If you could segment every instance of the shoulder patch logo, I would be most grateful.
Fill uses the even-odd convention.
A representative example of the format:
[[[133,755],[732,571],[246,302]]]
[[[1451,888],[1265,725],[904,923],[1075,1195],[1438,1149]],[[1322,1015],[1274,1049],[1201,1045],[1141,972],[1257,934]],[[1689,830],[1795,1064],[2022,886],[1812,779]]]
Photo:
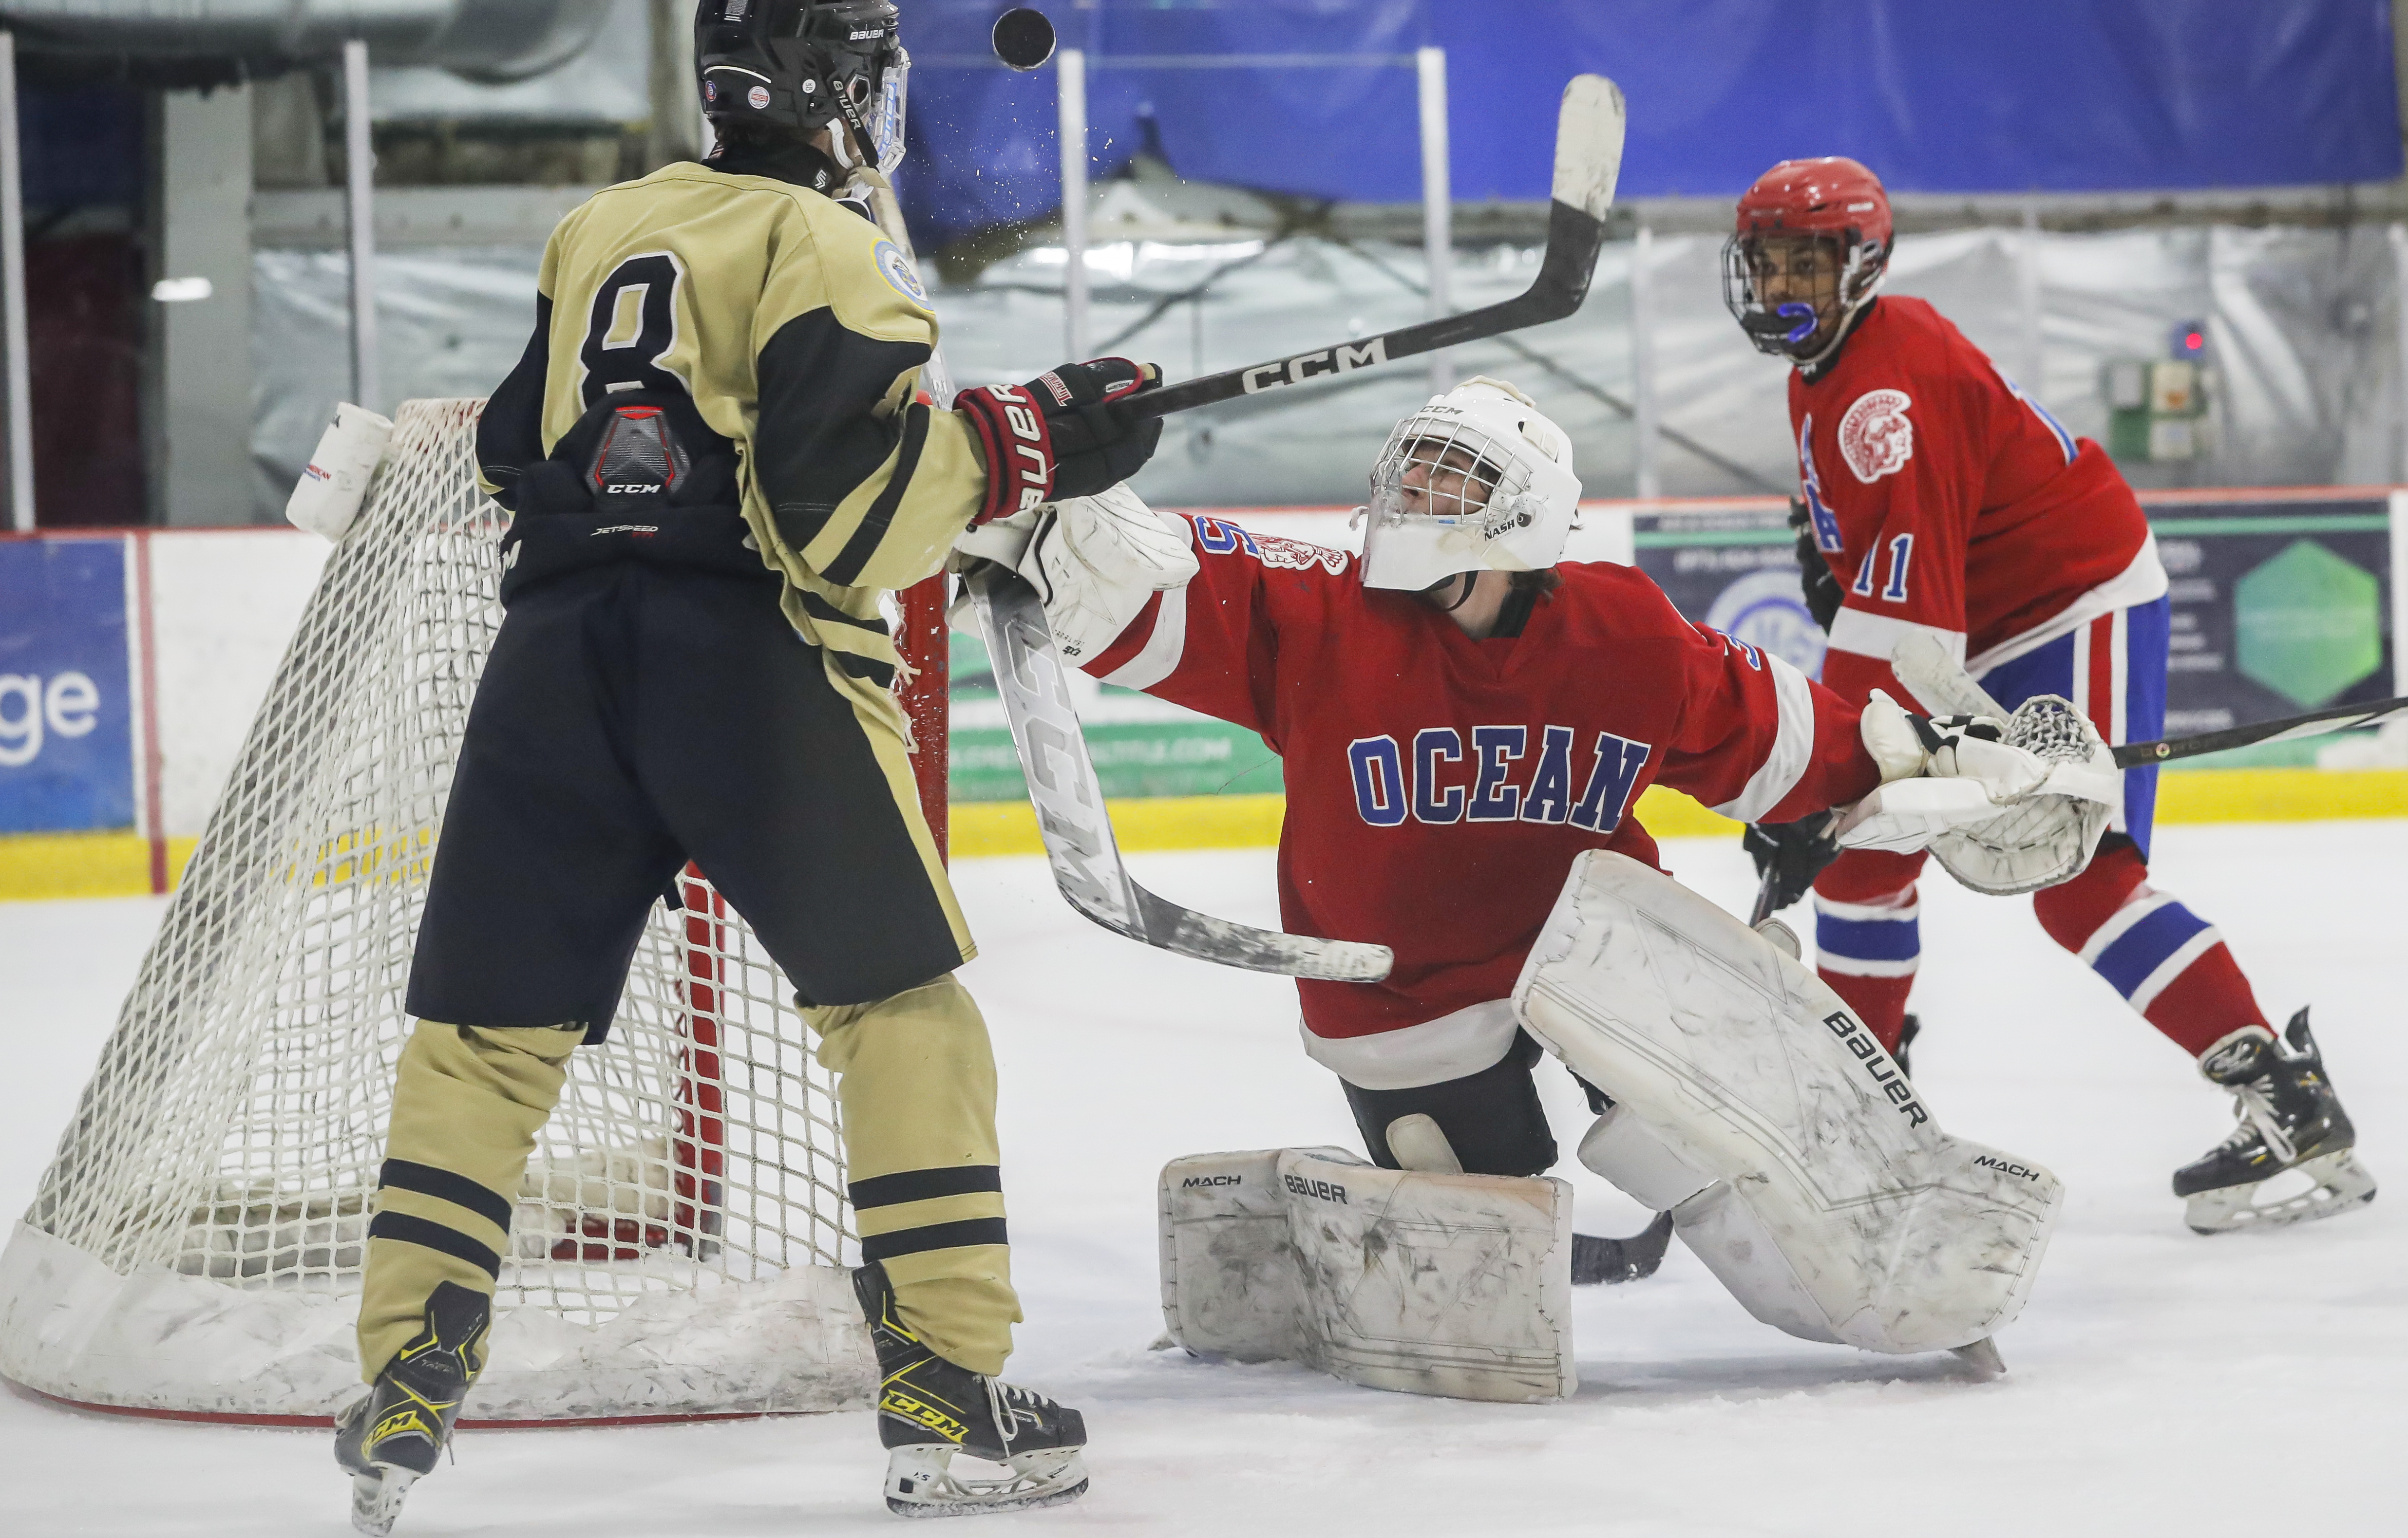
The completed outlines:
[[[915,305],[924,309],[931,308],[926,291],[907,259],[892,241],[881,239],[873,249],[873,257],[882,275],[890,285]]]
[[[1842,458],[1859,482],[1868,484],[1901,469],[1912,457],[1914,446],[1913,426],[1906,414],[1913,402],[1905,392],[1889,388],[1867,392],[1847,409],[1839,425],[1837,435]]]
[[[1318,565],[1333,576],[1343,575],[1350,559],[1348,552],[1284,537],[1256,534],[1253,537],[1262,565],[1274,569],[1307,570]]]

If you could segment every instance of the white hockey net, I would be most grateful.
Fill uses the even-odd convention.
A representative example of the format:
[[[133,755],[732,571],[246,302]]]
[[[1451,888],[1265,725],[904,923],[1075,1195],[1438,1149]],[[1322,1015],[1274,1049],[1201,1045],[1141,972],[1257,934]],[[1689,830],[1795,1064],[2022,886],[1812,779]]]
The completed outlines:
[[[397,1053],[411,1025],[402,1009],[417,920],[464,724],[500,614],[495,542],[507,519],[472,479],[476,401],[417,401],[400,408],[393,448],[358,521],[333,554],[57,1153],[0,1263],[0,1374],[76,1403],[227,1417],[324,1417],[357,1390],[351,1332]],[[682,911],[655,906],[607,1045],[580,1049],[518,1200],[489,1368],[465,1412],[468,1420],[680,1417],[823,1408],[866,1401],[871,1359],[840,1265],[852,1258],[832,1080],[815,1064],[788,986],[740,920],[689,867]]]

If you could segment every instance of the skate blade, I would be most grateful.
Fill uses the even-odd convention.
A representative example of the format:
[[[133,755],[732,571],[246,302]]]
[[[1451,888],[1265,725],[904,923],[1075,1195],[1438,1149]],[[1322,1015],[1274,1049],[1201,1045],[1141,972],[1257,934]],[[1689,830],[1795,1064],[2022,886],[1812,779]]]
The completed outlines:
[[[355,1531],[371,1538],[387,1538],[396,1521],[408,1488],[420,1475],[410,1470],[386,1466],[374,1474],[354,1474],[351,1520]]]
[[[2186,1221],[2194,1232],[2208,1234],[2285,1226],[2334,1216],[2370,1203],[2377,1192],[2374,1179],[2355,1159],[2353,1150],[2345,1149],[2306,1161],[2263,1181],[2194,1195],[2186,1200]],[[2293,1172],[2308,1176],[2310,1188],[2290,1197],[2260,1203],[2256,1199],[2265,1186]]]
[[[957,1449],[947,1444],[891,1448],[885,1488],[886,1503],[896,1515],[915,1518],[974,1515],[997,1511],[1034,1509],[1064,1504],[1085,1493],[1089,1479],[1079,1447],[1055,1448],[1012,1456],[1008,1461],[1009,1476],[990,1478],[963,1477],[950,1467]]]

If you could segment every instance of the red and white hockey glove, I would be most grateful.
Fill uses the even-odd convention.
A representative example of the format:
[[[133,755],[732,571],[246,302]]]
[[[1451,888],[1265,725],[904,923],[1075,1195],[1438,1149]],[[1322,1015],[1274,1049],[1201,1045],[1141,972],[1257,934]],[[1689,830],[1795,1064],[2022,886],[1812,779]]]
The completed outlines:
[[[1060,498],[1094,495],[1127,478],[1148,461],[1163,431],[1160,419],[1131,419],[1115,409],[1116,403],[1160,383],[1159,367],[1111,358],[1061,366],[1021,387],[989,386],[960,392],[954,404],[980,439],[989,471],[988,493],[971,527]]]

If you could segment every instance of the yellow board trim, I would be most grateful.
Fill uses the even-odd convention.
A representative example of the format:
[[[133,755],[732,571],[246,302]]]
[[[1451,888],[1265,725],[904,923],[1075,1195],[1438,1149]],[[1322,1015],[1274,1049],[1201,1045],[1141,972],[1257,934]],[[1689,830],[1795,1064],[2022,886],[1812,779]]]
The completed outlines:
[[[2156,819],[2159,824],[2408,818],[2408,770],[2329,771],[2303,767],[2188,771],[2161,775]],[[1109,804],[1118,839],[1125,850],[1266,847],[1277,842],[1285,798],[1268,794],[1114,800]],[[1032,809],[1025,803],[959,803],[952,808],[952,854],[957,858],[1043,853]],[[1652,785],[1638,801],[1637,817],[1656,838],[1737,836],[1740,826],[1677,791]]]
[[[133,833],[54,833],[0,835],[0,901],[140,895],[151,892],[150,842]],[[170,888],[179,878],[197,841],[193,836],[169,837],[167,865]]]
[[[2167,824],[2408,818],[2408,770],[2319,770],[2307,767],[2172,772],[2160,776],[2157,821]],[[0,901],[138,895],[150,891],[148,843],[122,832],[93,833],[36,833],[0,836]],[[1129,850],[1263,847],[1277,844],[1284,808],[1283,794],[1118,799],[1110,805],[1120,845]],[[959,803],[951,809],[951,854],[957,858],[1042,854],[1043,847],[1027,803]],[[1651,786],[1636,808],[1642,823],[1657,837],[1735,836],[1738,826],[1677,792]],[[194,848],[193,837],[169,839],[170,879],[180,874]]]

